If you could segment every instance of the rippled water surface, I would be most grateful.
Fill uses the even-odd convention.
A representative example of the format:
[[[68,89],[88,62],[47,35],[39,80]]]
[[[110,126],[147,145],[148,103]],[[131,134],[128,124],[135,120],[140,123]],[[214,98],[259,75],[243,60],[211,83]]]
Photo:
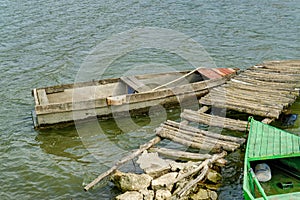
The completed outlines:
[[[170,29],[184,34],[201,44],[218,66],[247,68],[264,60],[285,59],[299,59],[300,41],[300,6],[298,1],[201,1],[132,1],[94,1],[90,0],[74,1],[42,1],[0,0],[0,110],[0,199],[110,199],[117,193],[110,184],[102,183],[89,192],[83,192],[83,186],[111,166],[117,160],[139,145],[153,137],[153,129],[158,125],[145,116],[132,119],[137,128],[129,126],[125,129],[118,127],[118,123],[111,120],[100,122],[103,132],[99,135],[97,127],[85,125],[88,132],[83,139],[74,127],[37,131],[33,129],[31,114],[34,105],[31,95],[31,88],[74,82],[81,64],[92,49],[110,36],[139,27],[154,27]],[[242,164],[240,160],[243,155],[238,151],[227,157],[231,161],[224,171],[225,180],[220,192],[220,199],[242,199],[241,182]],[[163,67],[167,57],[149,50],[150,54],[135,52],[137,57],[130,55],[122,59],[129,65],[142,63],[141,54],[147,60],[154,61]],[[115,66],[108,76],[118,76],[126,71]],[[179,110],[174,109],[167,113],[170,118],[177,119]],[[291,130],[299,133],[299,123]],[[133,165],[127,164],[124,169],[134,169]],[[181,65],[174,59],[170,64]],[[294,108],[299,112],[299,105]]]

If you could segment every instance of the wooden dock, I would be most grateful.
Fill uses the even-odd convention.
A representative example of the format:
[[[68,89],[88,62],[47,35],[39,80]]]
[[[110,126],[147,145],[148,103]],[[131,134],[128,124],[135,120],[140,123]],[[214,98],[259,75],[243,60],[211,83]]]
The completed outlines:
[[[288,107],[294,103],[299,96],[300,84],[300,60],[291,60],[287,61],[270,61],[249,68],[229,80],[229,81],[222,85],[211,89],[208,94],[203,97],[198,102],[203,106],[226,109],[227,111],[232,110],[239,112],[248,114],[248,116],[257,116],[265,118],[263,121],[269,123],[276,119],[279,119],[281,114],[287,111]],[[185,110],[181,115],[182,118],[188,121],[201,123],[213,126],[222,127],[226,129],[242,131],[245,130],[246,121],[242,121],[189,110]]]

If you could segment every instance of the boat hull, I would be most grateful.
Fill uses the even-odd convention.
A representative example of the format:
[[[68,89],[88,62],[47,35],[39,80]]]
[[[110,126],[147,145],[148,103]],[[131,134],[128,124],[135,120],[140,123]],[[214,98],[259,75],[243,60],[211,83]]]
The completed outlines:
[[[289,172],[293,171],[286,165],[281,165],[279,161],[283,160],[287,161],[288,165],[299,168],[300,148],[300,137],[298,136],[257,121],[252,118],[250,123],[250,127],[245,156],[244,167],[243,190],[245,200],[268,199],[280,200],[293,199],[300,199],[300,178],[295,174]],[[266,182],[259,182],[253,170],[256,165],[262,163],[268,163],[271,169],[272,177],[270,181]]]
[[[58,124],[67,123],[71,123],[78,120],[83,120],[97,117],[100,118],[115,117],[120,114],[139,113],[147,111],[147,108],[159,105],[169,106],[170,105],[181,104],[189,100],[194,99],[194,107],[198,98],[208,93],[208,89],[224,84],[228,78],[236,74],[236,70],[230,69],[222,70],[222,74],[218,78],[208,79],[212,74],[205,71],[206,76],[202,75],[196,70],[189,72],[182,72],[133,76],[114,79],[110,79],[88,82],[73,84],[69,84],[44,88],[34,89],[32,93],[35,100],[34,120],[35,128],[47,127]],[[214,69],[213,73],[216,73],[217,69]]]

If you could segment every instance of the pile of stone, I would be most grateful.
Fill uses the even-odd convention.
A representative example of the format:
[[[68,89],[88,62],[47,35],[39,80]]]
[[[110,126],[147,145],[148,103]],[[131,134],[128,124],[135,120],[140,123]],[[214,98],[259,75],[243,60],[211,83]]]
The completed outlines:
[[[137,161],[140,167],[144,172],[143,174],[125,173],[117,170],[111,177],[111,179],[115,184],[123,193],[115,198],[118,200],[172,200],[178,199],[207,200],[217,200],[217,195],[216,190],[220,184],[221,176],[218,172],[221,166],[224,166],[227,161],[222,158],[226,156],[226,152],[214,155],[210,158],[202,161],[177,162],[172,160],[159,158],[158,153],[149,153],[145,150]]]

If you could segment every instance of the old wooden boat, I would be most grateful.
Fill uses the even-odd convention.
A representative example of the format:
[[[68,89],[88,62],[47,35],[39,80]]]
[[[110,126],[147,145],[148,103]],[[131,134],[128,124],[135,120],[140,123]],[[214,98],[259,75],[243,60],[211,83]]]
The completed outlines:
[[[33,89],[32,93],[35,101],[35,108],[33,113],[34,125],[36,128],[61,123],[70,122],[96,116],[99,117],[106,117],[116,113],[126,112],[134,110],[138,110],[160,104],[171,104],[180,101],[185,98],[192,97],[199,97],[207,93],[208,89],[224,83],[228,77],[236,73],[237,69],[227,68],[217,68],[211,69],[203,68],[199,68],[191,71],[176,72],[153,74],[139,75],[85,82]]]
[[[298,136],[255,120],[252,117],[250,123],[250,128],[245,156],[243,189],[245,200],[251,200],[258,199],[283,200],[300,199],[300,137]],[[258,171],[254,171],[255,167],[261,164],[268,164],[271,173],[270,180],[263,180],[258,177]],[[265,175],[267,176],[269,172],[265,170]]]

